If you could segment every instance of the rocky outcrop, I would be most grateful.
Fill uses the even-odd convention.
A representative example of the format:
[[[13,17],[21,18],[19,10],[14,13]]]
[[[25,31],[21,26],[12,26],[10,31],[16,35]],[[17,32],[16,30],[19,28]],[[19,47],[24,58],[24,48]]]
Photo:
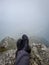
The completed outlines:
[[[4,49],[2,48],[11,49],[15,49],[16,47],[16,40],[10,37],[5,37],[0,43],[0,48],[1,48]]]
[[[10,49],[12,50],[8,50],[4,52],[0,53],[0,65],[14,65],[15,61],[15,54],[16,50]]]
[[[31,60],[31,65],[49,65],[49,52],[47,51],[48,49],[44,44],[38,43],[39,44],[32,43],[31,48],[31,55],[30,62]]]
[[[34,47],[32,44],[31,48],[30,61],[30,65],[49,65],[49,52],[48,52],[46,48],[46,50],[42,50],[43,47],[45,47],[45,44],[44,46],[41,44],[37,44],[39,45],[35,44]],[[15,63],[15,55],[16,49],[11,49],[0,53],[0,65],[14,65]]]
[[[7,37],[5,38],[1,41],[0,50],[0,65],[15,65],[15,55],[16,49],[15,40],[13,38]],[[30,43],[31,48],[30,61],[30,65],[49,65],[49,48],[47,48],[44,44],[38,43]],[[4,51],[3,52],[3,50],[4,50]]]

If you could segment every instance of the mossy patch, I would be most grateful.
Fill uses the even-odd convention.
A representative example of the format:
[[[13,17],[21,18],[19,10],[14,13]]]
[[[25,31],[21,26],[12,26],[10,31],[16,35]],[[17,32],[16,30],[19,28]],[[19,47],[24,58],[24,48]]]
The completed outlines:
[[[9,50],[7,48],[1,47],[0,48],[0,52],[3,52]]]

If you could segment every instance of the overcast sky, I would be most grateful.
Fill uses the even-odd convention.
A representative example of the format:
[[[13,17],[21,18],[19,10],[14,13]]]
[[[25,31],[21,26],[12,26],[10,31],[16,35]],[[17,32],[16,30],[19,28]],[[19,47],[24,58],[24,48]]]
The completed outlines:
[[[19,35],[23,33],[25,33],[29,35],[36,35],[45,37],[48,41],[49,37],[49,0],[0,0],[0,39],[3,39],[1,38],[11,35],[9,36],[14,36]]]

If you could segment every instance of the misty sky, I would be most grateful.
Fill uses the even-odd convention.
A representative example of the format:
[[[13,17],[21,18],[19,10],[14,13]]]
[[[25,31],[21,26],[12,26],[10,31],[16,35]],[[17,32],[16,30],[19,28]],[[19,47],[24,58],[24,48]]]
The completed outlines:
[[[25,33],[31,36],[34,35],[40,36],[46,38],[48,41],[49,39],[49,0],[0,0],[0,39],[4,38],[2,37],[11,36],[15,36],[16,38],[16,36],[21,34],[24,33]]]

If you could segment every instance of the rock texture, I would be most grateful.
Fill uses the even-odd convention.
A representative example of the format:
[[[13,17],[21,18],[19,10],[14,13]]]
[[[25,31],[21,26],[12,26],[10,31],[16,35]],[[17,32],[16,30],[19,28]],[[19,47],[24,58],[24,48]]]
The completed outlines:
[[[47,51],[48,49],[45,45],[40,43],[38,44],[32,43],[31,50],[31,54],[30,61],[31,65],[49,65],[49,52]]]
[[[30,65],[49,65],[49,48],[47,48],[47,46],[45,46],[44,44],[41,44],[41,43],[30,43],[30,46],[31,46],[31,54],[30,54]],[[13,46],[15,47],[15,45],[14,45],[14,40],[12,38],[8,37],[2,40],[2,44],[0,45],[0,65],[15,65],[15,52],[16,52],[16,48],[14,48],[12,47]],[[9,49],[9,48],[11,48]],[[12,47],[12,48],[11,47]],[[4,51],[3,51],[4,50]],[[1,51],[2,51],[2,52]]]
[[[15,54],[16,50],[11,50],[13,49],[9,50],[8,50],[4,52],[0,53],[0,65],[14,65],[15,61]]]
[[[16,47],[16,40],[10,37],[5,37],[0,43],[0,48],[3,48],[12,49],[10,48],[15,49]]]

